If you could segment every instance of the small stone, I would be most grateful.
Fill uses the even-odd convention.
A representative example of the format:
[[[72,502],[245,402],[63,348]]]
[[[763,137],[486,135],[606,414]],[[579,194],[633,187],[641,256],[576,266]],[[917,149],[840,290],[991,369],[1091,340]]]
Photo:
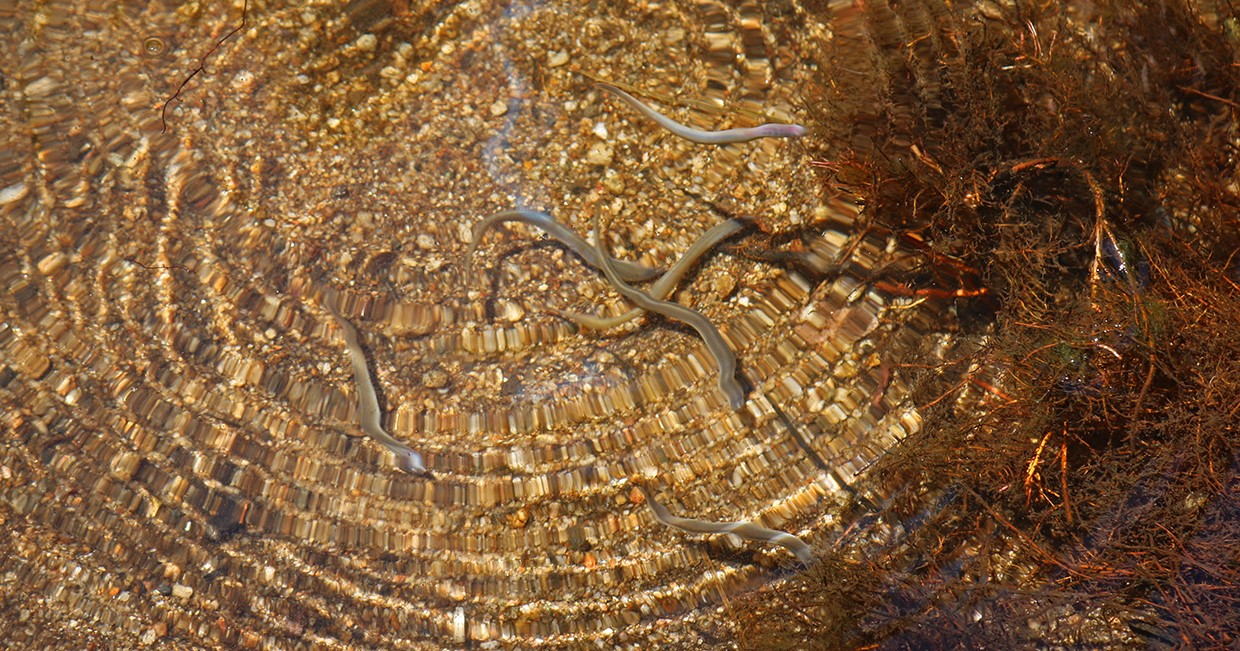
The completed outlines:
[[[416,239],[416,243],[418,247],[424,250],[430,250],[435,248],[435,241],[429,234],[420,234]]]
[[[498,299],[496,317],[502,321],[513,322],[519,321],[525,314],[525,309],[518,303],[513,301],[502,299]]]
[[[172,596],[173,596],[182,600],[188,600],[193,594],[193,587],[177,583],[172,588]]]
[[[604,188],[613,194],[618,195],[624,194],[625,184],[623,177],[619,174],[609,172],[601,182]]]
[[[447,387],[449,383],[449,376],[442,369],[434,368],[423,374],[422,380],[422,384],[429,389],[436,390],[442,389]]]
[[[721,272],[713,275],[710,279],[710,285],[712,293],[717,300],[724,298],[733,292],[737,286],[738,280],[736,276],[730,273],[725,272]]]
[[[0,190],[0,205],[12,203],[21,199],[27,194],[27,188],[25,184],[20,182],[6,187]]]
[[[141,457],[132,451],[126,451],[118,454],[112,459],[110,466],[110,475],[115,479],[122,482],[126,482],[133,478],[141,462]]]
[[[629,500],[634,504],[642,504],[645,500],[645,496],[638,487],[633,487],[629,493]]]
[[[524,508],[520,508],[506,516],[509,525],[513,528],[520,529],[525,527],[529,519],[529,512]]]
[[[40,273],[44,275],[52,275],[64,267],[68,261],[68,256],[62,252],[55,252],[44,257],[37,263],[37,267]]]
[[[673,27],[664,33],[663,41],[665,45],[672,45],[678,43],[684,39],[686,35],[686,29],[679,27]]]
[[[243,70],[236,75],[232,81],[232,86],[235,91],[241,93],[252,93],[255,88],[258,78],[252,71],[247,70]],[[132,167],[132,165],[127,164],[127,166]]]
[[[550,54],[548,58],[548,66],[553,68],[565,65],[569,60],[569,56],[567,52],[563,51],[558,51]]]
[[[591,146],[586,155],[586,162],[593,165],[605,166],[609,165],[612,161],[614,154],[612,147],[607,142],[598,142]]]
[[[41,97],[51,95],[59,87],[59,83],[50,76],[44,76],[28,84],[24,89],[24,93],[27,98]]]
[[[508,111],[508,103],[503,100],[497,100],[489,106],[489,111],[491,116],[498,117],[505,115]]]
[[[377,37],[372,34],[363,34],[354,42],[357,48],[364,51],[374,51],[377,46]]]

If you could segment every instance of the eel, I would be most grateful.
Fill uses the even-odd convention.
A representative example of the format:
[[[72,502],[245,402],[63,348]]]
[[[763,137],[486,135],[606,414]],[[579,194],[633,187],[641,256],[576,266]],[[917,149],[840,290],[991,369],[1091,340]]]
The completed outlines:
[[[667,508],[656,500],[653,491],[643,485],[638,484],[639,488],[657,520],[667,526],[691,533],[720,534],[733,534],[750,541],[763,541],[783,546],[794,554],[798,560],[807,564],[813,560],[812,548],[798,537],[792,534],[767,528],[757,524],[750,520],[727,522],[715,522],[672,515]]]
[[[805,135],[809,132],[804,126],[797,124],[769,123],[747,128],[735,128],[718,131],[701,130],[684,125],[664,115],[627,92],[613,85],[603,82],[595,81],[599,86],[610,92],[645,116],[679,137],[701,144],[721,144],[740,143],[766,137],[785,138],[797,138]]]
[[[748,222],[743,219],[729,219],[714,226],[696,240],[677,262],[652,285],[649,293],[652,298],[659,300],[665,299],[668,295],[698,260],[719,243],[744,228]],[[552,308],[548,308],[561,317],[574,321],[578,326],[594,330],[603,330],[617,327],[637,317],[645,311],[639,307],[630,310],[619,316],[608,318],[599,317]]]
[[[472,260],[474,252],[486,231],[498,224],[513,221],[524,223],[537,227],[584,259],[591,266],[600,270],[599,254],[593,246],[571,229],[558,222],[548,214],[543,212],[523,209],[515,209],[496,213],[480,221],[473,227],[468,259]],[[622,260],[611,260],[619,276],[629,282],[643,282],[651,280],[661,275],[664,271]]]
[[[641,308],[687,324],[695,329],[702,338],[719,369],[718,386],[728,399],[730,405],[734,410],[739,409],[745,404],[745,391],[736,378],[737,365],[736,357],[716,327],[701,313],[673,302],[654,298],[645,292],[632,287],[622,280],[611,263],[597,213],[593,219],[593,229],[598,257],[602,262],[601,268],[609,283],[626,298]]]
[[[381,412],[378,401],[377,392],[372,380],[366,358],[359,341],[358,332],[351,322],[344,318],[335,307],[328,302],[327,307],[341,328],[349,355],[354,378],[358,389],[358,407],[360,427],[372,438],[384,446],[395,455],[398,467],[405,472],[423,475],[429,474],[421,455],[410,447],[388,434],[381,425]]]

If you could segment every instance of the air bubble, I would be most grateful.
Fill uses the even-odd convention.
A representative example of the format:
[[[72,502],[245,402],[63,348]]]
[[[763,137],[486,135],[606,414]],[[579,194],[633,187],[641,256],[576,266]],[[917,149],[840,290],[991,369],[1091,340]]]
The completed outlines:
[[[152,57],[156,57],[161,55],[167,50],[165,41],[157,37],[152,36],[144,39],[142,45],[142,52],[145,56]]]

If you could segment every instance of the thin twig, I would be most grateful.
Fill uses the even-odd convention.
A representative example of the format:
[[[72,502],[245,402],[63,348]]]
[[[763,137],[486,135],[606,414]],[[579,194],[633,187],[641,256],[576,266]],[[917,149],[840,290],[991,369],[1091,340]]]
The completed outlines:
[[[243,0],[243,9],[240,23],[216,42],[212,48],[200,58],[198,66],[185,77],[173,95],[164,102],[161,108],[161,134],[167,132],[168,128],[166,117],[167,109],[171,102],[178,99],[188,83],[199,74],[205,72],[205,65],[207,58],[217,51],[222,44],[246,26],[248,17],[248,0]]]

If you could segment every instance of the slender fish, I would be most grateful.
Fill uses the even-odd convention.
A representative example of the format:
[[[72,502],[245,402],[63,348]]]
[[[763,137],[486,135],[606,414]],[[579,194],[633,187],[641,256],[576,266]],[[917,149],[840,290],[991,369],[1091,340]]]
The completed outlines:
[[[569,228],[558,222],[547,213],[532,210],[516,209],[493,214],[474,225],[468,257],[472,260],[474,252],[482,237],[489,229],[498,224],[515,221],[535,226],[569,248],[596,269],[600,269],[599,256],[595,248]],[[620,277],[630,282],[644,282],[659,276],[663,270],[649,268],[642,265],[622,260],[611,260]]]
[[[721,522],[714,522],[672,515],[667,508],[656,500],[653,492],[645,486],[639,485],[640,489],[656,518],[662,524],[692,533],[721,534],[731,533],[750,541],[763,541],[780,545],[788,549],[803,563],[809,563],[814,558],[811,547],[795,535],[763,527],[751,521]]]
[[[595,82],[601,87],[607,90],[644,115],[681,138],[702,144],[724,144],[745,142],[766,137],[795,138],[804,136],[809,132],[804,126],[796,124],[769,123],[754,127],[729,129],[720,131],[707,131],[686,126],[667,117],[620,88],[604,82]]]
[[[427,474],[427,470],[420,454],[384,431],[381,424],[381,414],[376,390],[372,381],[366,358],[360,344],[356,328],[338,312],[335,306],[328,303],[327,308],[342,329],[359,395],[359,419],[361,428],[371,437],[386,447],[396,456],[398,467],[407,472],[415,474]]]
[[[601,228],[597,212],[592,220],[598,258],[604,262],[600,267],[611,285],[621,294],[641,308],[687,324],[695,329],[703,339],[709,352],[714,358],[719,368],[718,386],[727,397],[733,410],[741,408],[745,401],[745,392],[736,378],[737,363],[735,356],[716,327],[701,313],[673,302],[655,299],[645,292],[634,288],[624,282],[613,268]]]
[[[739,219],[730,219],[714,226],[696,240],[677,262],[652,285],[649,293],[651,297],[657,300],[665,299],[696,262],[719,243],[745,227],[747,220]],[[617,327],[637,317],[645,311],[639,307],[630,310],[617,317],[606,318],[549,308],[561,316],[573,321],[583,328],[602,330]]]

